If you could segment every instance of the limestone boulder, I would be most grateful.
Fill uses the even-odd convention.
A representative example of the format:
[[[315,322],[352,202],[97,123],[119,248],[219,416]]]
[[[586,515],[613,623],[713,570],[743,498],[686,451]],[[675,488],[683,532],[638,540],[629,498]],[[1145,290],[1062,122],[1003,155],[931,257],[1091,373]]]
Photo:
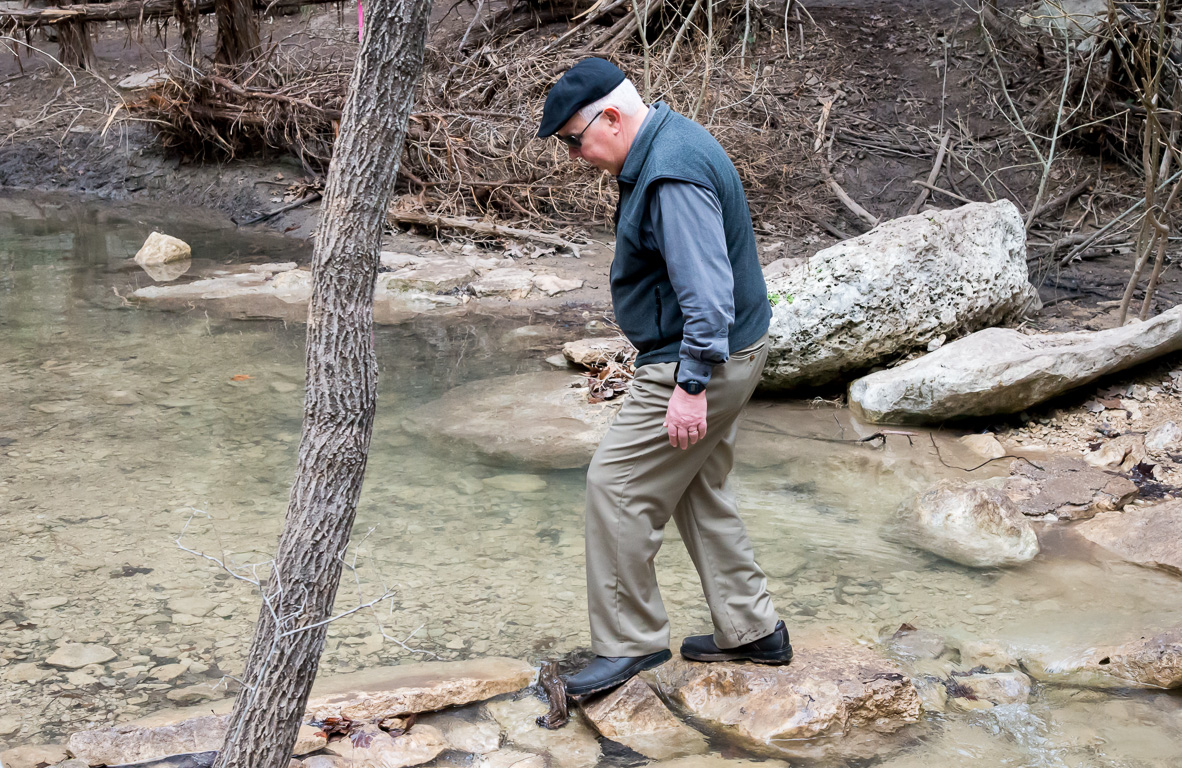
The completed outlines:
[[[814,255],[804,268],[783,270],[766,278],[772,309],[769,356],[762,383],[766,389],[781,390],[827,383],[922,347],[940,337],[961,334],[1015,319],[1038,299],[1029,282],[1025,258],[1025,235],[1021,216],[1009,200],[990,204],[976,203],[950,211],[925,213],[884,222],[868,233],[837,244]]]
[[[589,404],[579,378],[558,370],[475,381],[452,389],[442,397],[407,414],[403,426],[410,433],[450,446],[476,450],[497,461],[553,469],[566,469],[586,466],[619,408],[619,400]]]
[[[416,290],[434,293],[452,290],[466,285],[476,277],[476,271],[471,267],[459,261],[443,260],[428,260],[418,264],[411,264],[392,272],[379,275],[378,282],[384,284],[388,290]]]
[[[438,730],[428,725],[415,725],[407,732],[395,737],[373,724],[365,724],[345,737],[327,744],[326,750],[344,759],[351,768],[406,768],[429,762],[446,749],[446,743]]]
[[[622,363],[630,359],[635,353],[635,348],[622,335],[613,337],[591,338],[568,342],[563,345],[563,356],[569,361],[586,369],[600,368],[609,363],[614,362]]]
[[[1084,523],[1074,529],[1087,539],[1129,562],[1148,567],[1160,569],[1182,577],[1182,501],[1176,500],[1154,505],[1126,507],[1123,511],[1106,513]]]
[[[675,717],[648,684],[640,677],[635,677],[626,684],[606,694],[580,703],[583,714],[601,735],[652,759],[663,760],[707,752],[707,745],[704,736]]]
[[[534,275],[528,270],[510,267],[489,270],[470,284],[477,297],[500,297],[510,299],[520,299],[528,296],[533,286]]]
[[[927,551],[962,565],[981,568],[1014,565],[1029,561],[1040,552],[1037,536],[1027,520],[1005,494],[993,488],[954,481],[942,481],[933,488],[901,504],[893,520],[884,532],[887,537],[907,545]]]
[[[662,695],[683,708],[705,726],[760,751],[778,752],[790,758],[813,759],[837,756],[850,759],[873,756],[884,749],[884,737],[919,719],[921,709],[919,695],[911,681],[896,664],[865,648],[844,641],[798,642],[792,665],[780,667],[730,663],[695,663],[676,658],[653,671]]]
[[[1063,520],[1082,520],[1091,518],[1102,512],[1121,509],[1138,495],[1139,491],[1136,485],[1127,478],[1096,468],[1078,457],[1068,456],[1054,456],[1048,459],[1039,459],[1037,465],[1025,460],[1014,460],[1002,489],[1020,511],[1028,517]]]
[[[219,750],[225,737],[227,717],[212,715],[154,727],[141,727],[131,724],[83,731],[72,734],[66,743],[71,754],[93,766],[110,765],[127,765],[157,760],[176,755]]]
[[[316,723],[331,717],[360,721],[379,722],[388,717],[439,710],[486,699],[532,685],[536,670],[524,662],[504,657],[489,657],[455,662],[427,662],[371,669],[330,678],[314,687],[307,709],[308,717]]]
[[[1182,305],[1144,322],[1102,331],[1028,335],[1012,329],[988,328],[947,344],[932,353],[892,369],[875,372],[853,382],[849,389],[850,406],[860,418],[875,423],[910,424],[942,422],[950,419],[1016,413],[1109,374],[1182,349]]]
[[[535,288],[548,296],[554,296],[560,293],[567,292],[581,288],[584,284],[583,280],[575,278],[564,278],[553,275],[536,275],[533,279],[533,284]]]
[[[142,266],[149,265],[157,265],[191,259],[191,249],[189,245],[178,238],[158,232],[152,232],[145,241],[135,256],[136,263]]]
[[[549,755],[548,763],[555,768],[591,768],[597,764],[601,755],[599,743],[594,733],[577,711],[572,713],[570,721],[560,729],[548,730],[537,725],[536,718],[548,712],[549,706],[532,695],[520,699],[489,702],[486,707],[502,728],[511,744],[529,751]]]

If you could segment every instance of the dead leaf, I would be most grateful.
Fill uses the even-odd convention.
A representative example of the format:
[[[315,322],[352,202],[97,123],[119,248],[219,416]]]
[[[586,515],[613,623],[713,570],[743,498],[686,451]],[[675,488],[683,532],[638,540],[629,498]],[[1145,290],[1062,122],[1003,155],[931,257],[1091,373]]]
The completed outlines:
[[[234,382],[249,380],[253,378],[252,376],[243,374],[239,374],[231,377],[231,381],[236,381]]]

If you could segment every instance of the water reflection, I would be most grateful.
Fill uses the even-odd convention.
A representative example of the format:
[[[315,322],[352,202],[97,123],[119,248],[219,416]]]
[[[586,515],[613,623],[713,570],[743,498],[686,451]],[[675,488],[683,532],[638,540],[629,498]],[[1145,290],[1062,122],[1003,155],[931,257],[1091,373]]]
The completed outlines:
[[[120,298],[131,287],[152,282],[130,260],[153,225],[192,243],[195,273],[210,261],[306,261],[308,255],[286,240],[228,231],[194,214],[163,223],[137,213],[61,200],[0,196],[0,636],[0,740],[10,745],[59,739],[72,730],[204,699],[207,686],[239,670],[258,604],[249,587],[178,548],[175,538],[190,519],[184,542],[240,568],[268,559],[282,523],[300,429],[303,356],[301,326],[225,321],[195,309],[175,314],[136,310]],[[545,369],[544,358],[568,329],[550,328],[532,348],[507,347],[505,334],[521,324],[479,318],[378,329],[381,394],[372,451],[339,608],[394,590],[393,600],[334,625],[322,667],[328,673],[415,659],[500,654],[538,660],[586,647],[581,471],[533,472],[437,451],[398,429],[402,415],[464,381]],[[1037,560],[1012,571],[973,571],[887,542],[877,534],[903,497],[975,463],[949,440],[892,436],[882,448],[830,441],[870,435],[844,412],[805,404],[756,402],[749,411],[739,443],[736,478],[749,528],[780,609],[796,635],[830,633],[870,642],[906,623],[961,640],[994,641],[1024,652],[1061,655],[1182,623],[1182,596],[1174,578],[1123,564],[1098,564],[1069,546],[1052,544]],[[893,767],[950,764],[1045,766],[1168,766],[1182,748],[1182,704],[1177,696],[1036,686],[1031,703],[969,714],[932,715],[907,748],[876,763]],[[710,624],[688,556],[671,529],[658,572],[676,635],[702,631]],[[118,654],[110,663],[61,670],[42,663],[64,643],[99,643]]]

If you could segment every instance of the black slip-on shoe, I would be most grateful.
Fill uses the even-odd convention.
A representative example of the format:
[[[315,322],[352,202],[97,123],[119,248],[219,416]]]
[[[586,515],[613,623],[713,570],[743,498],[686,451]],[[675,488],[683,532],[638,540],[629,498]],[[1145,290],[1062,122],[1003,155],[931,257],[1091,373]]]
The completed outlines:
[[[773,632],[766,636],[733,648],[721,649],[715,643],[712,635],[689,636],[683,641],[680,652],[683,657],[690,660],[704,662],[729,661],[751,661],[756,663],[772,665],[785,665],[791,662],[793,655],[788,633],[783,621],[778,621]]]
[[[564,677],[567,693],[570,697],[579,698],[609,690],[623,684],[640,672],[658,666],[671,659],[672,655],[668,649],[638,657],[609,657],[597,656],[584,668],[578,672]]]

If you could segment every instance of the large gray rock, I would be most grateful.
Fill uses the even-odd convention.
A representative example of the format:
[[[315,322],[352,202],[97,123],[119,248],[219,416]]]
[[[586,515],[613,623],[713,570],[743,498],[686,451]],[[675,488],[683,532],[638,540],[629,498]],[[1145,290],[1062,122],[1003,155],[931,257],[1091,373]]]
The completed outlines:
[[[960,334],[1014,319],[1038,298],[1026,275],[1024,223],[1013,204],[1004,200],[993,204],[975,203],[952,211],[926,213],[885,222],[866,234],[835,245],[816,254],[803,265],[767,278],[769,296],[774,302],[770,333],[771,347],[762,383],[765,388],[779,390],[830,382],[850,372],[862,370],[947,335]]]
[[[555,469],[579,468],[587,464],[618,410],[619,402],[588,403],[586,388],[570,386],[579,380],[568,373],[545,372],[476,381],[453,389],[437,400],[408,413],[403,425],[410,433],[477,450],[497,460]]]
[[[1075,529],[1089,540],[1131,562],[1148,567],[1158,568],[1182,577],[1182,501],[1171,501],[1156,505],[1127,507],[1124,511],[1103,514],[1079,526]]]
[[[876,372],[852,382],[849,389],[850,406],[861,419],[876,423],[913,424],[938,422],[961,417],[975,417],[1018,412],[1106,375],[1182,349],[1182,305],[1147,321],[1105,331],[1028,335],[1009,329],[987,329],[947,344],[934,352],[896,368]]]
[[[662,694],[686,709],[707,728],[712,728],[761,751],[775,751],[792,758],[813,759],[838,756],[852,759],[874,756],[886,747],[884,737],[919,719],[921,702],[913,684],[897,665],[869,650],[844,641],[806,642],[796,641],[796,655],[790,666],[780,667],[719,662],[697,663],[676,658],[653,671]]]
[[[1019,564],[1035,557],[1039,551],[1038,539],[1031,525],[1005,494],[993,488],[952,481],[943,481],[931,489],[900,505],[895,518],[885,531],[887,537],[970,567],[993,567]]]

